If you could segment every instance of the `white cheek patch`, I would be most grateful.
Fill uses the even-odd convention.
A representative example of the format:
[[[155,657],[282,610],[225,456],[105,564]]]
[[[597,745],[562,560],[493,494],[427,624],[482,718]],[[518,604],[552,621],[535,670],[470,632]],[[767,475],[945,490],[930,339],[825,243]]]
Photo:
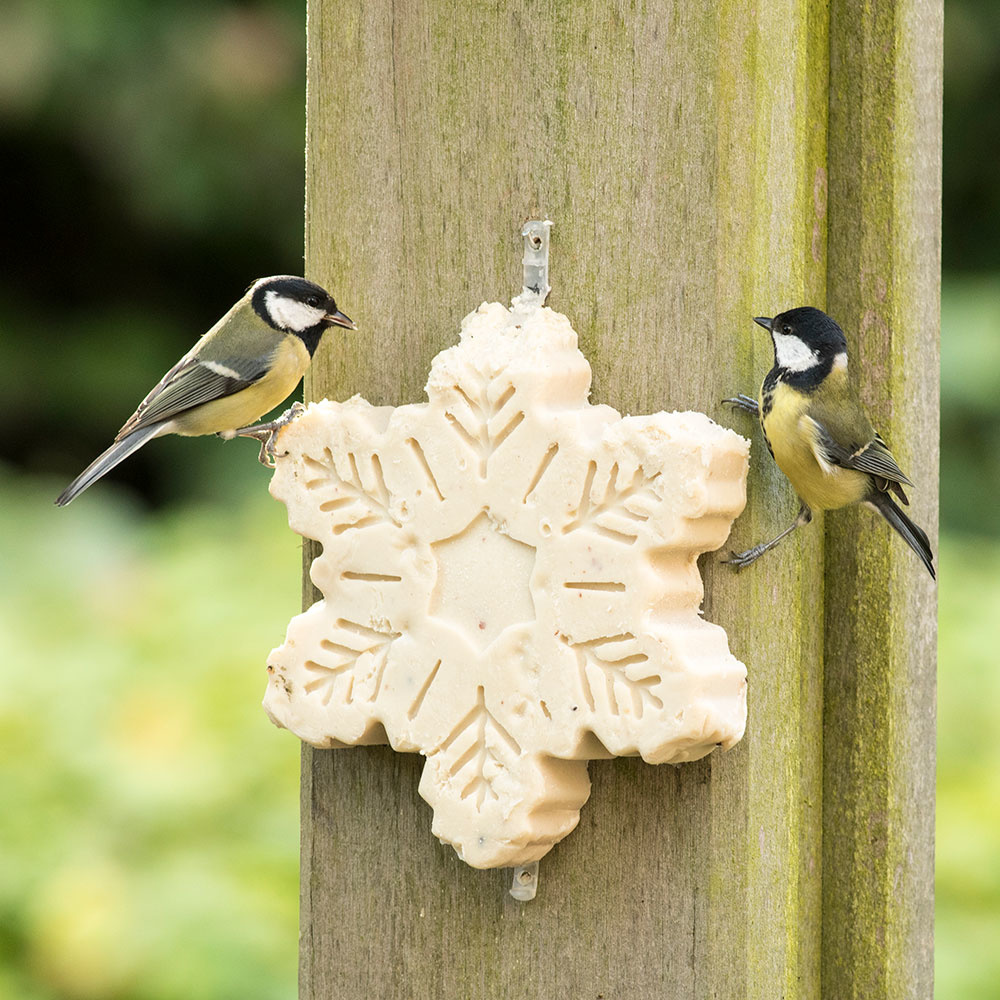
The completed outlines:
[[[276,325],[284,329],[301,332],[314,326],[325,316],[325,309],[310,306],[305,303],[287,297],[274,290],[265,293],[265,302],[268,313]]]
[[[793,372],[805,371],[817,365],[819,358],[817,353],[809,347],[797,336],[772,332],[777,362],[780,367]]]

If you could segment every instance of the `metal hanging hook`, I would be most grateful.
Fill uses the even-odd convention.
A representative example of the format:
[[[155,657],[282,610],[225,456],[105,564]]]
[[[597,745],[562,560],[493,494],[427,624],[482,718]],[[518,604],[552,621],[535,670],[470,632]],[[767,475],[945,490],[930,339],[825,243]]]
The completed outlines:
[[[549,239],[552,222],[548,220],[529,220],[522,228],[521,234],[524,239],[523,274],[523,298],[534,297],[538,306],[542,305],[551,288],[548,281],[549,260]]]

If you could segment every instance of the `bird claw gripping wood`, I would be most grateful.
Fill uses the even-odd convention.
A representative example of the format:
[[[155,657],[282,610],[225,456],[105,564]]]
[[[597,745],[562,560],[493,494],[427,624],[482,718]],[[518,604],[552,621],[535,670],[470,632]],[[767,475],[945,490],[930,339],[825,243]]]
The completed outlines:
[[[722,400],[722,404],[732,406],[733,408],[742,410],[755,416],[759,416],[759,409],[757,400],[743,393],[739,393],[734,397],[727,398]]]
[[[737,572],[751,564],[768,550],[768,546],[764,544],[759,544],[751,548],[742,552],[730,551],[728,557],[720,560],[720,562],[732,566]]]
[[[234,436],[252,437],[260,443],[259,462],[266,467],[275,469],[275,450],[278,437],[282,429],[295,420],[306,410],[304,404],[297,401],[280,416],[273,421],[241,428],[233,432]]]

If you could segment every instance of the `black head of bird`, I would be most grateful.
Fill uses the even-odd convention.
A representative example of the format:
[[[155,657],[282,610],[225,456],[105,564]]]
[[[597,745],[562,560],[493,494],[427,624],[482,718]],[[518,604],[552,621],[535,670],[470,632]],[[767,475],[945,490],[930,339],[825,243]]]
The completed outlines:
[[[355,329],[355,324],[339,310],[333,297],[322,287],[304,278],[284,275],[261,279],[250,286],[248,293],[255,313],[275,330],[311,339],[315,334],[317,344],[319,336],[332,325]]]
[[[775,366],[788,372],[803,372],[822,367],[842,355],[844,368],[847,362],[847,342],[844,332],[833,319],[820,310],[813,307],[799,307],[780,314],[774,318],[755,317],[754,321],[771,333],[774,348]]]

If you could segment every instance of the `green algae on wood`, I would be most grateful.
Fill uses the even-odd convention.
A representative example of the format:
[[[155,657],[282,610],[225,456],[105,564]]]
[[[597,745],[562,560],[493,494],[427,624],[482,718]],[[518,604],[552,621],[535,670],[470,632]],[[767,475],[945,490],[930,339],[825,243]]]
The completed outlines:
[[[832,995],[849,999],[931,997],[933,989],[934,702],[936,591],[919,561],[867,510],[850,510],[827,517],[826,672],[824,726],[823,986]],[[828,309],[846,328],[872,418],[917,487],[911,493],[915,520],[936,537],[942,13],[938,0],[898,0],[862,5],[839,0],[831,5],[831,56]]]

